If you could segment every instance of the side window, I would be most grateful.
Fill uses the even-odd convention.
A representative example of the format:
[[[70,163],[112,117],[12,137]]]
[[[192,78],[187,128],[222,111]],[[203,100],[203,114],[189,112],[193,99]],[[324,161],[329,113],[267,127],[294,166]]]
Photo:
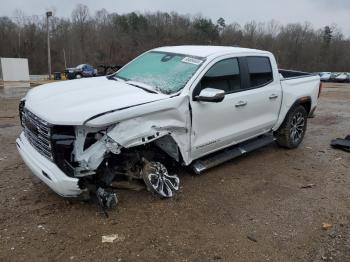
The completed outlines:
[[[273,81],[273,77],[272,70],[269,58],[267,57],[247,57],[248,69],[250,80],[250,88],[253,88],[265,85]]]
[[[236,58],[229,58],[231,59],[226,59],[218,62],[211,67],[203,77],[200,83],[200,90],[198,90],[198,94],[202,89],[208,88],[208,87],[222,90],[228,93],[236,91],[240,89],[240,75],[238,61]]]

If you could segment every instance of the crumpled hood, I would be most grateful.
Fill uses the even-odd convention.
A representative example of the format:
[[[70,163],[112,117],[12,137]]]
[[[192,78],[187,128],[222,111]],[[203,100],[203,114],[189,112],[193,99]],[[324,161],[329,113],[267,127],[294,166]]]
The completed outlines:
[[[149,93],[143,90],[120,81],[109,80],[105,77],[90,78],[52,83],[39,86],[29,91],[25,98],[25,107],[33,113],[44,120],[52,124],[61,125],[82,125],[88,119],[96,115],[113,110],[121,109],[168,98],[169,95]]]

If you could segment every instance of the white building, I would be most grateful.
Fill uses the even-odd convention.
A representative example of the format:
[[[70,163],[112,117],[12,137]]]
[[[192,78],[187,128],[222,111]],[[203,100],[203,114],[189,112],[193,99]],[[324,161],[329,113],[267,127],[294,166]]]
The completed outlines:
[[[0,80],[7,81],[29,81],[29,72],[28,59],[24,58],[0,58]]]

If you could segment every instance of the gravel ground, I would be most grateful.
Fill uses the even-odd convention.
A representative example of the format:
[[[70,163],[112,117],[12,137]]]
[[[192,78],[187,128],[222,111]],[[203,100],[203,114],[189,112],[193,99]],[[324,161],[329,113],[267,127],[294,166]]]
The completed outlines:
[[[283,261],[350,261],[350,154],[342,151],[331,149],[329,145],[331,139],[350,135],[350,86],[342,85],[334,88],[324,88],[315,119],[309,119],[308,130],[304,141],[298,149],[286,150],[272,145],[215,168],[200,176],[195,176],[188,170],[181,170],[180,177],[182,186],[179,194],[173,200],[159,200],[147,192],[119,191],[119,205],[117,209],[109,211],[109,218],[105,218],[94,204],[66,200],[58,196],[32,175],[20,158],[15,147],[15,139],[21,131],[17,110],[19,98],[0,98],[0,261]],[[101,243],[102,235],[118,234],[114,243]],[[327,230],[322,228],[323,223],[331,224]]]

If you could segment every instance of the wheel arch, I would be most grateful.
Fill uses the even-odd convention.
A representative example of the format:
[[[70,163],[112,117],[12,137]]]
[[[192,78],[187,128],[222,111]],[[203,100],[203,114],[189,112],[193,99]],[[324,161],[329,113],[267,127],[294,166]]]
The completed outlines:
[[[308,115],[309,115],[309,114],[311,110],[312,100],[310,96],[307,96],[300,98],[295,102],[291,108],[296,106],[299,105],[303,106],[305,109]]]
[[[308,115],[310,115],[311,111],[312,102],[312,98],[309,96],[304,96],[295,100],[294,102],[289,108],[286,112],[285,115],[279,117],[279,119],[277,123],[274,127],[273,130],[276,131],[282,126],[292,109],[300,105],[304,107]]]
[[[278,145],[288,149],[292,149],[298,147],[303,140],[307,128],[308,108],[307,110],[308,105],[308,101],[305,99],[300,101],[296,101],[290,108],[283,121],[279,128],[274,132]]]
[[[179,163],[183,161],[183,157],[178,144],[173,137],[169,134],[168,134],[154,141],[154,144],[169,156]]]

